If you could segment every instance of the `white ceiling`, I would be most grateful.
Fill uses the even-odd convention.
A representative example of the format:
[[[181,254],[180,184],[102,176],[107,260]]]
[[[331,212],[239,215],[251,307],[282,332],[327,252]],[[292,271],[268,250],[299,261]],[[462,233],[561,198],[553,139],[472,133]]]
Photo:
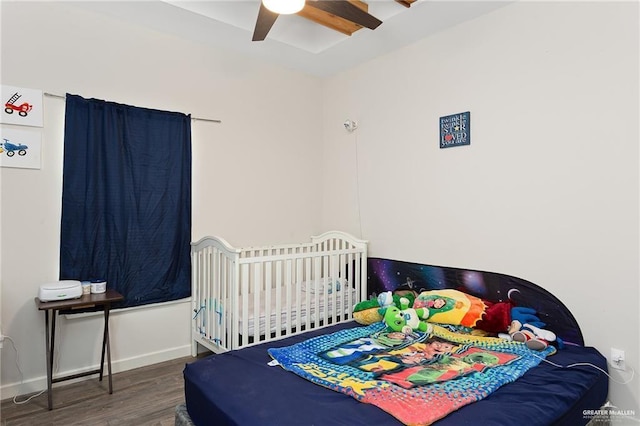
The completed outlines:
[[[368,0],[369,12],[384,22],[375,30],[361,29],[349,37],[295,15],[280,16],[264,41],[252,43],[251,39],[259,8],[259,0],[215,0],[201,1],[171,0],[153,1],[132,1],[104,2],[100,1],[72,2],[71,5],[107,15],[158,31],[174,34],[179,37],[228,49],[321,77],[331,75],[416,41],[447,28],[477,17],[513,2],[515,0],[495,1],[417,0],[409,9],[392,0]]]

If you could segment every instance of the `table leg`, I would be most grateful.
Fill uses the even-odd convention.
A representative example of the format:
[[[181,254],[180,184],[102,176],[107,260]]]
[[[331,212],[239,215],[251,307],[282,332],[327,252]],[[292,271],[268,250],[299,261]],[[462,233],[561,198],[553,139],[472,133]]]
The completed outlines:
[[[112,394],[112,380],[111,357],[110,351],[109,330],[109,318],[110,304],[106,304],[104,308],[104,330],[102,350],[101,360],[100,375],[100,381],[103,377],[103,373],[105,354],[106,349],[107,362],[107,366],[109,383],[109,393]]]
[[[49,316],[50,310],[45,310],[45,328],[46,350],[47,385],[48,405],[48,409],[52,410],[53,406],[52,395],[52,382],[54,349],[55,335],[56,310],[51,310],[51,325],[49,321]]]
[[[105,354],[106,343],[108,338],[108,330],[107,328],[108,326],[107,311],[105,306],[104,315],[104,320],[103,339],[101,351],[101,356],[99,376],[99,381],[102,381],[103,377],[104,366]]]

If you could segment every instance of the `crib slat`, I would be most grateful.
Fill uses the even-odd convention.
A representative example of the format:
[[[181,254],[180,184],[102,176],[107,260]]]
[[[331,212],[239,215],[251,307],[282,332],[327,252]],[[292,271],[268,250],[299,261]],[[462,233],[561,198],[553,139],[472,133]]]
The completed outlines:
[[[285,307],[284,309],[286,313],[285,326],[285,335],[291,334],[291,327],[292,323],[291,312],[292,302],[291,298],[292,276],[292,271],[293,263],[290,259],[285,262],[286,266],[285,271],[285,292],[286,296]]]
[[[218,250],[216,253],[216,258],[218,265],[218,269],[217,273],[218,279],[218,285],[216,289],[216,302],[215,310],[216,318],[215,322],[216,326],[216,335],[219,345],[225,348],[227,347],[226,335],[225,331],[226,311],[227,308],[226,303],[227,298],[226,291],[228,280],[228,262],[224,255]]]
[[[321,261],[321,257],[314,257],[313,276],[313,289],[315,290],[315,294],[313,298],[314,304],[313,302],[312,314],[312,322],[317,323],[320,317],[320,308],[319,304],[320,296],[320,281]]]
[[[342,287],[341,296],[339,303],[340,308],[339,321],[344,321],[345,319],[346,312],[353,310],[350,308],[354,305],[350,305],[350,296],[352,293],[352,288],[349,282],[345,279],[341,284]],[[339,260],[340,268],[339,277],[347,277],[347,264],[348,256],[343,255],[339,255]]]
[[[212,270],[212,274],[215,278],[216,285],[212,286],[210,297],[210,322],[211,326],[213,343],[220,345],[222,342],[221,338],[222,330],[221,319],[222,321],[221,312],[221,297],[220,293],[223,286],[223,267],[220,262],[220,251],[214,248],[213,253],[214,264],[211,266]]]
[[[329,268],[330,264],[330,256],[325,256],[322,258],[323,262],[322,277],[326,277],[324,285],[322,286],[324,291],[322,293],[322,307],[321,311],[322,318],[321,320],[323,324],[327,324],[328,317],[331,300],[332,295],[335,296],[335,291],[330,292],[331,284],[332,286],[330,270]]]
[[[331,263],[330,267],[334,291],[333,292],[332,305],[330,311],[330,318],[333,323],[339,322],[343,306],[342,302],[343,298],[342,296],[348,289],[344,287],[340,280],[341,276],[339,267],[340,255],[335,255],[331,257]]]
[[[211,286],[207,286],[204,288],[202,304],[204,308],[202,313],[204,317],[203,319],[204,327],[204,335],[207,339],[211,340],[211,326],[210,321],[211,315],[209,303],[211,290],[212,290]],[[204,273],[207,277],[211,275],[213,258],[212,260],[212,249],[208,248],[205,253],[206,261],[204,265]]]
[[[306,313],[304,309],[304,300],[307,295],[303,292],[304,272],[304,248],[298,247],[290,254],[295,257],[295,277],[293,278],[292,291],[294,294],[292,297],[294,304],[292,308],[295,316],[295,320],[292,326],[292,333],[300,333],[304,328]]]
[[[264,301],[265,309],[265,336],[269,336],[272,328],[272,319],[276,311],[273,310],[272,303],[272,268],[272,262],[269,262],[264,265],[264,293],[265,297]]]
[[[261,303],[260,295],[262,291],[262,263],[258,262],[254,264],[253,284],[250,290],[253,294],[253,308],[249,314],[252,319],[253,329],[253,337],[254,341],[259,341],[262,327],[260,314],[262,306]],[[270,314],[265,308],[264,316],[265,318]]]
[[[276,299],[275,304],[275,311],[276,315],[275,320],[275,328],[276,338],[280,337],[282,333],[282,303],[283,273],[284,263],[280,260],[276,262],[276,274],[275,295]]]
[[[299,263],[300,276],[296,284],[300,291],[299,296],[298,314],[300,319],[299,323],[298,332],[310,329],[311,327],[310,302],[312,295],[310,291],[311,283],[310,279],[311,275],[311,259],[309,256],[309,249],[308,247],[298,253],[301,255]]]
[[[242,326],[242,334],[244,337],[244,339],[248,339],[249,333],[249,277],[250,270],[248,264],[243,264],[241,268],[241,283],[242,281],[239,297],[241,301],[242,307],[242,315],[240,319]],[[234,347],[239,347],[239,342],[239,337],[233,336],[237,339],[236,341],[238,344],[234,345]],[[243,341],[243,345],[247,343]]]
[[[211,247],[207,251],[207,260],[205,268],[205,276],[212,276],[214,280],[214,285],[206,286],[204,295],[205,297],[203,301],[205,306],[206,324],[206,337],[215,344],[215,337],[214,322],[213,322],[215,315],[213,305],[213,299],[217,285],[215,249]]]

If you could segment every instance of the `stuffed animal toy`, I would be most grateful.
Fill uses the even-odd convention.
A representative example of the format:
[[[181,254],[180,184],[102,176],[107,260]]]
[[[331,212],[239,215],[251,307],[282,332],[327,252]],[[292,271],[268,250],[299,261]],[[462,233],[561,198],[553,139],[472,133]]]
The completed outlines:
[[[416,298],[413,305],[414,308],[423,308],[427,310],[427,317],[430,322],[459,325],[498,334],[502,337],[510,338],[517,341],[525,342],[530,349],[539,350],[545,349],[548,343],[557,340],[553,332],[544,329],[545,325],[539,318],[534,309],[525,307],[514,307],[510,301],[504,302],[492,302],[452,289],[444,289],[442,290],[430,290],[421,292]],[[508,333],[505,337],[502,333]]]
[[[413,308],[425,308],[428,312],[428,317],[430,322],[459,325],[495,333],[507,331],[511,323],[510,311],[512,306],[510,302],[490,302],[454,289],[422,291],[416,298]]]
[[[383,315],[380,311],[380,308],[385,308],[393,305],[401,309],[401,297],[392,293],[390,290],[382,293],[376,297],[373,297],[368,300],[357,303],[354,307],[353,314],[355,321],[363,325],[369,325],[383,320]],[[404,297],[408,300],[408,306],[411,306],[415,297],[414,295],[408,295]]]
[[[452,289],[422,291],[417,297],[409,291],[399,295],[388,292],[381,293],[378,297],[357,304],[354,308],[354,318],[359,324],[367,325],[384,320],[388,328],[394,331],[408,332],[415,329],[425,331],[428,327],[424,321],[466,326],[480,332],[487,332],[500,337],[525,343],[531,350],[543,350],[553,341],[561,349],[564,343],[552,332],[544,329],[546,324],[541,321],[534,309],[526,307],[514,307],[511,302],[492,302]]]
[[[383,321],[391,331],[397,331],[405,334],[409,334],[414,330],[419,330],[425,333],[428,329],[428,324],[424,320],[428,315],[427,311],[422,308],[414,309],[409,307],[410,300],[402,296],[400,299],[401,309],[400,309],[394,305],[379,309],[380,313],[383,317]]]
[[[512,315],[513,319],[509,328],[508,338],[517,342],[523,342],[530,350],[541,351],[547,348],[551,342],[556,342],[559,348],[563,347],[563,341],[558,339],[554,332],[544,329],[545,324],[535,315],[535,311],[531,309],[534,313],[528,312],[522,315],[518,312],[514,315]],[[527,308],[513,308],[513,310],[518,309],[529,309]]]
[[[380,315],[378,311],[380,307],[377,298],[373,298],[368,300],[363,301],[356,304],[353,309],[353,317],[356,322],[362,325],[369,325],[378,322],[382,321],[382,315]]]

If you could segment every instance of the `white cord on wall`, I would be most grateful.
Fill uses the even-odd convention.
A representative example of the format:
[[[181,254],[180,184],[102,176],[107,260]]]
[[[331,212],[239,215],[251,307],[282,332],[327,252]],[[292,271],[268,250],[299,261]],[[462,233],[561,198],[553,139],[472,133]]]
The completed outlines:
[[[359,160],[358,151],[358,137],[356,132],[354,137],[355,141],[355,152],[356,174],[356,187],[357,205],[357,209],[359,232],[359,237],[363,239],[362,224],[361,209],[360,186]],[[355,120],[347,119],[343,124],[345,128],[349,133],[353,133],[358,128],[358,124]]]
[[[360,186],[359,160],[358,149],[358,137],[356,133],[355,138],[355,150],[356,172],[356,182],[357,204],[357,209],[359,229],[359,236],[361,239],[363,238],[362,225],[361,209]]]
[[[24,375],[21,369],[19,361],[19,355],[18,350],[13,340],[10,336],[4,335],[3,338],[10,341],[15,353],[15,361],[16,367],[20,377],[20,384],[22,385],[24,382]],[[47,390],[46,388],[36,393],[23,400],[22,401],[18,400],[18,395],[14,396],[12,400],[14,404],[19,405],[27,403],[31,400],[43,394]],[[56,349],[54,353],[54,362],[53,375],[59,370],[59,363],[58,365],[59,357],[57,356],[58,350]],[[59,343],[61,340],[59,337]]]
[[[634,369],[630,367],[631,369],[631,377],[627,380],[623,382],[615,379],[608,372],[597,366],[593,364],[585,362],[581,362],[569,364],[565,366],[552,362],[547,359],[532,353],[532,355],[538,358],[547,363],[559,368],[570,368],[580,366],[587,366],[591,367],[600,371],[613,381],[617,383],[625,385],[631,382],[633,378],[635,373]]]
[[[15,361],[17,370],[20,376],[20,384],[24,383],[24,376],[19,363],[19,356],[17,348],[14,341],[11,337],[5,335],[3,338],[10,341],[15,352]],[[47,389],[43,389],[43,390],[37,393],[32,395],[25,400],[21,401],[17,400],[18,396],[13,396],[13,403],[18,405],[27,403],[32,399],[44,393]]]

